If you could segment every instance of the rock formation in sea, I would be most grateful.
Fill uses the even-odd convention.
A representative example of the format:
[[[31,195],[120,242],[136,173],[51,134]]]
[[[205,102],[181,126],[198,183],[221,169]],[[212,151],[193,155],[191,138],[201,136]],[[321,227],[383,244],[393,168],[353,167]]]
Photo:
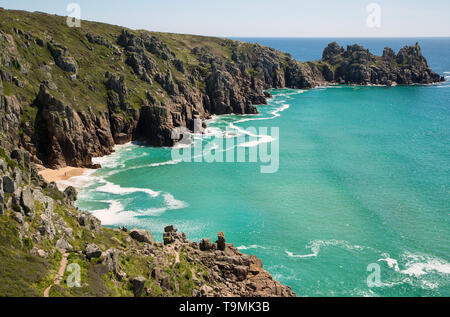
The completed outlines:
[[[111,153],[115,144],[122,144],[133,140],[142,141],[154,146],[170,146],[175,144],[170,134],[175,127],[193,128],[195,119],[204,119],[214,114],[250,114],[258,112],[254,105],[265,104],[271,88],[310,88],[331,83],[369,85],[393,85],[426,84],[444,80],[431,71],[418,45],[401,49],[397,55],[387,47],[380,58],[357,44],[344,49],[334,42],[324,49],[322,60],[303,63],[294,59],[288,54],[260,45],[215,38],[128,30],[120,27],[84,21],[82,28],[69,28],[65,23],[65,18],[52,15],[0,9],[0,145],[9,149],[20,147],[29,151],[33,162],[54,168],[67,166],[94,167],[91,158]]]

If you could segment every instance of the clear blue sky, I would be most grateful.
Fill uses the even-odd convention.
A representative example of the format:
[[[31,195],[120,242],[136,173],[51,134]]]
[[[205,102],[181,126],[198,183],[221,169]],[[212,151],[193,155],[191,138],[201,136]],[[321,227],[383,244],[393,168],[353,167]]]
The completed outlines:
[[[154,0],[78,0],[72,1],[58,0],[0,0],[0,6],[9,9],[20,9],[30,11],[40,11],[62,15],[67,15],[66,8],[69,3],[74,2],[81,6],[82,19],[98,21],[139,29],[168,32],[235,37],[255,36],[266,37],[410,37],[433,36],[450,36],[450,0],[308,0]],[[366,22],[368,14],[365,9],[369,3],[378,3],[381,8],[381,28],[369,28]]]

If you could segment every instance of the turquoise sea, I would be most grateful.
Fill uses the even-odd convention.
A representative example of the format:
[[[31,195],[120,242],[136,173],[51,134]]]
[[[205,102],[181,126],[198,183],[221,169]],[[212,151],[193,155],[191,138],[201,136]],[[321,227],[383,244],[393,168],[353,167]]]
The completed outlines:
[[[201,147],[206,153],[203,158],[244,149],[247,161],[251,150],[279,144],[279,170],[275,173],[261,173],[261,162],[181,162],[173,158],[169,148],[151,148],[136,144],[119,145],[114,154],[97,160],[104,168],[69,180],[80,189],[78,207],[93,212],[105,225],[147,228],[157,240],[162,240],[163,227],[172,223],[194,241],[206,237],[216,240],[218,231],[224,231],[227,239],[242,251],[262,258],[265,268],[278,280],[292,287],[298,296],[450,296],[450,82],[428,86],[394,87],[355,87],[343,86],[323,87],[307,91],[285,89],[272,91],[273,96],[268,105],[258,107],[260,115],[213,117],[205,136],[193,135],[193,146],[177,149],[183,153]],[[319,59],[328,39],[244,39],[287,51],[300,60]],[[418,39],[433,69],[450,79],[450,39]],[[414,44],[416,39],[338,39],[339,44],[361,43],[377,53],[386,45],[397,50],[405,44]],[[379,268],[379,279],[375,286],[366,280],[373,271],[374,265]],[[218,146],[222,140],[240,141],[233,146]],[[270,128],[279,128],[279,136],[271,134]],[[238,136],[247,136],[246,141],[238,140]],[[245,131],[249,126],[257,130],[251,132]],[[274,146],[271,153],[277,154]]]

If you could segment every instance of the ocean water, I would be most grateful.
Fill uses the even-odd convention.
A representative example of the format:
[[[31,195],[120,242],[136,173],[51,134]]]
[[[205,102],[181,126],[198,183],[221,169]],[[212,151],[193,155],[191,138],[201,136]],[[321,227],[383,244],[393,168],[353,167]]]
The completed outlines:
[[[278,280],[292,287],[298,296],[450,296],[450,82],[435,85],[403,87],[355,87],[343,86],[323,87],[311,90],[274,90],[268,105],[258,107],[260,114],[243,116],[228,115],[213,117],[205,134],[192,135],[192,146],[177,149],[182,155],[201,149],[203,162],[183,162],[174,157],[170,148],[151,148],[136,144],[118,146],[115,154],[95,160],[104,167],[67,182],[80,188],[78,207],[91,211],[107,226],[141,227],[150,230],[157,240],[161,240],[164,226],[173,224],[194,241],[206,237],[216,240],[218,231],[224,231],[227,239],[242,251],[262,258],[265,268]],[[283,50],[302,60],[320,58],[323,47],[330,41],[318,39],[246,39]],[[421,42],[424,53],[435,70],[450,77],[450,39],[428,39]],[[261,173],[262,162],[248,162],[252,150],[269,147],[274,158],[277,152],[275,144],[279,146],[279,167],[276,173]],[[387,39],[383,40],[341,39],[340,44],[361,43],[376,51],[387,45],[397,48],[416,40]],[[236,159],[238,149],[245,150],[245,162],[205,162],[213,157],[230,153]],[[379,271],[379,279],[373,279],[372,273]],[[272,133],[277,127],[280,135]]]

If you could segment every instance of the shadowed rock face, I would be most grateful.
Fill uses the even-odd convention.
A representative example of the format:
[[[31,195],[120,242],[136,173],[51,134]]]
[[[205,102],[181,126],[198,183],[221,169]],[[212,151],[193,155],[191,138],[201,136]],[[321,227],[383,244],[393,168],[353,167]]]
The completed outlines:
[[[344,49],[334,42],[327,46],[320,61],[301,63],[289,55],[267,47],[230,40],[126,30],[108,25],[89,24],[89,33],[81,29],[65,38],[59,37],[58,28],[63,28],[63,22],[43,34],[37,29],[46,29],[47,23],[58,21],[59,17],[42,14],[2,10],[0,14],[1,21],[26,21],[35,28],[27,32],[0,22],[0,145],[9,149],[21,146],[31,154],[33,161],[54,168],[66,166],[94,167],[91,158],[111,153],[115,144],[121,144],[135,140],[142,141],[154,146],[172,146],[176,141],[171,138],[171,131],[177,127],[194,128],[194,120],[208,118],[214,114],[257,114],[254,105],[265,104],[271,88],[311,88],[329,83],[369,85],[426,84],[443,80],[440,76],[431,71],[418,45],[403,48],[396,54],[386,47],[381,57],[371,54],[367,49],[355,44]],[[42,61],[29,58],[30,54],[39,56]]]

